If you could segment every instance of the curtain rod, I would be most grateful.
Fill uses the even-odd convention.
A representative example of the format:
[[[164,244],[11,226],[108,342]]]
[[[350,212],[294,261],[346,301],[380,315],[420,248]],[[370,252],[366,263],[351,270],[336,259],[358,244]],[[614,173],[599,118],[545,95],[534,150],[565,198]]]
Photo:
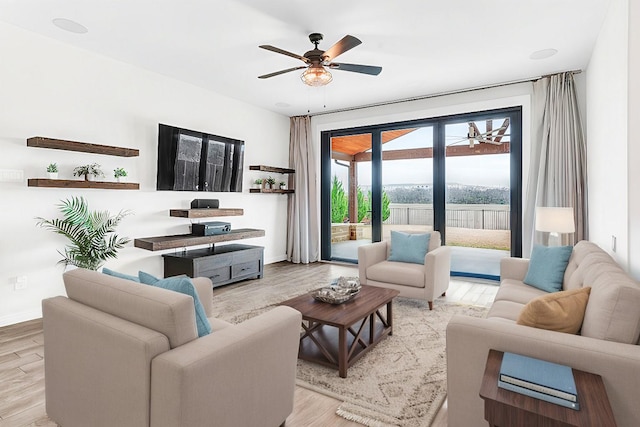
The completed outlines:
[[[428,99],[436,97],[452,95],[463,93],[506,86],[529,82],[534,82],[543,78],[550,77],[554,75],[565,73],[579,74],[583,71],[579,69],[544,75],[506,82],[489,85],[463,89],[437,93],[429,95],[407,98],[399,100],[389,101],[371,104],[363,106],[338,109],[324,112],[320,112],[312,114],[307,114],[311,117],[341,112],[354,111],[369,108],[396,104],[401,103]]]

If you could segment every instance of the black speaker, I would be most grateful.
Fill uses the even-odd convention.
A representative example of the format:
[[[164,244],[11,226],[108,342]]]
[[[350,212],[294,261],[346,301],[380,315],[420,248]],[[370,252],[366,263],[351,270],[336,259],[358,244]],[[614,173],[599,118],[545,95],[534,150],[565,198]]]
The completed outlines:
[[[192,209],[199,208],[212,208],[216,209],[219,208],[219,200],[217,199],[194,199],[191,203],[191,207]]]

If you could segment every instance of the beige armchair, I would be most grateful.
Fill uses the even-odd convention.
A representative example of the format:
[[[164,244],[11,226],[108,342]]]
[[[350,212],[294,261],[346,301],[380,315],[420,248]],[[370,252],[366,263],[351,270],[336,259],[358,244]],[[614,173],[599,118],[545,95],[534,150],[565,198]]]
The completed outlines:
[[[390,251],[390,241],[382,241],[358,247],[358,256],[359,278],[362,284],[384,287],[399,290],[400,296],[428,300],[429,310],[433,309],[433,302],[435,298],[445,294],[448,288],[450,275],[450,248],[446,246],[441,246],[441,237],[439,231],[432,231],[424,264],[417,264],[391,261],[387,261]]]
[[[280,426],[292,411],[301,315],[290,307],[279,307],[237,325],[211,318],[212,333],[198,339],[192,298],[186,295],[105,275],[94,271],[78,269],[63,274],[68,298],[60,296],[43,300],[46,411],[52,420],[64,427],[127,427]],[[199,278],[193,280],[207,315],[211,316],[213,294],[210,279]]]

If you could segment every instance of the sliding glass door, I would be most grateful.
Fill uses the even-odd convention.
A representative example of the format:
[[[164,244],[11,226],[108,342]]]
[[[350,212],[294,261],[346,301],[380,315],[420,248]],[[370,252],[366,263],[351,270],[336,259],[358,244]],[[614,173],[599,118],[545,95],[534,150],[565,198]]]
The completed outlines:
[[[433,126],[419,127],[382,131],[382,160],[381,164],[382,186],[381,202],[382,240],[389,240],[391,231],[432,231],[434,227],[433,202],[433,152],[434,130]]]
[[[446,234],[445,243],[452,248],[452,260],[451,269],[452,275],[478,277],[498,279],[500,259],[511,255],[511,231],[510,222],[511,206],[510,175],[511,124],[509,118],[499,117],[477,120],[469,116],[465,121],[446,122],[445,127],[445,176],[446,188],[445,205],[446,219],[445,226]]]
[[[357,249],[360,245],[372,242],[373,232],[371,197],[372,179],[371,157],[372,137],[371,132],[351,135],[332,137],[329,141],[331,151],[330,174],[330,247],[331,259],[353,262],[357,260]],[[376,224],[376,235],[379,235],[380,224]]]
[[[321,182],[322,236],[321,259],[357,262],[357,246],[389,238],[391,230],[440,231],[444,244],[454,246],[453,274],[495,278],[500,256],[521,256],[521,160],[520,107],[509,109],[323,132],[321,136],[322,167]],[[482,250],[500,251],[490,253]]]

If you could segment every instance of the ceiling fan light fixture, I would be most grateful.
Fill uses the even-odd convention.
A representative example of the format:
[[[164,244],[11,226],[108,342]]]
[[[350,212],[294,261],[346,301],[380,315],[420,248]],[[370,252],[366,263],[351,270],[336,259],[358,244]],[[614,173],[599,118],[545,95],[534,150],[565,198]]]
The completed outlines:
[[[307,85],[316,87],[326,85],[332,81],[332,76],[330,72],[320,65],[316,66],[311,66],[306,69],[301,76],[301,80]]]

